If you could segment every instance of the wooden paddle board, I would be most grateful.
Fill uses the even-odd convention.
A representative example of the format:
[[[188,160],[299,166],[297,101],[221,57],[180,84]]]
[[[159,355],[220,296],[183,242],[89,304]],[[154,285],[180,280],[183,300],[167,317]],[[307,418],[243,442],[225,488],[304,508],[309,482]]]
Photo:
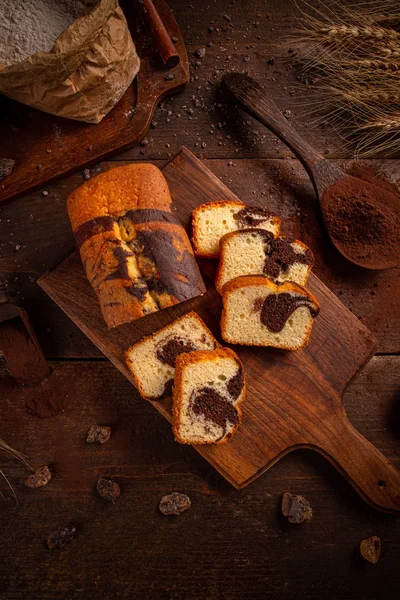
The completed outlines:
[[[309,287],[319,300],[321,307],[320,315],[315,321],[309,345],[300,351],[292,352],[263,348],[234,346],[243,363],[247,382],[247,397],[243,405],[243,421],[236,435],[227,444],[198,446],[197,450],[237,489],[248,485],[286,454],[297,448],[310,448],[324,455],[371,505],[378,509],[390,512],[400,511],[400,477],[398,472],[378,450],[354,429],[348,420],[342,402],[342,397],[346,387],[375,352],[376,341],[371,333],[315,275],[310,276]],[[38,283],[128,379],[132,380],[124,362],[124,352],[131,344],[159,329],[190,310],[196,310],[218,338],[221,301],[210,278],[207,293],[203,296],[111,330],[107,329],[94,294],[85,276],[78,252],[76,251],[51,272],[40,279]],[[183,148],[163,169],[170,188],[177,215],[189,229],[192,209],[203,202],[224,199],[236,199],[235,195],[192,154]],[[167,419],[171,420],[171,399],[152,403]],[[258,203],[267,205],[267,200],[261,198]],[[205,270],[212,274],[214,267]]]

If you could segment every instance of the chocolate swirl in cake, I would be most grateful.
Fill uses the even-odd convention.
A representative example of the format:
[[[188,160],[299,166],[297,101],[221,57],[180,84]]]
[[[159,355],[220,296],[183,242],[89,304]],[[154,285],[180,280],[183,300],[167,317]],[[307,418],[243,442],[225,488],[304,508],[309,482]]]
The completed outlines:
[[[259,207],[247,206],[239,211],[236,216],[236,217],[241,228],[252,227],[256,227],[262,222],[267,220],[274,215],[265,208]]]
[[[153,290],[158,294],[168,293],[179,301],[183,301],[203,293],[205,289],[197,279],[193,277],[193,269],[194,259],[188,250],[178,251],[174,243],[174,234],[158,228],[147,230],[138,231],[134,238],[128,241],[107,239],[105,243],[115,246],[111,251],[116,263],[115,268],[105,277],[105,281],[120,279],[132,282],[128,267],[128,258],[135,256],[142,275],[125,288],[125,292],[143,302],[148,292]],[[79,248],[92,237],[112,231],[116,226],[125,229],[138,224],[158,222],[180,225],[174,214],[154,209],[138,209],[128,211],[117,219],[109,216],[92,219],[80,225],[74,232]],[[92,280],[93,285],[100,283]]]
[[[297,252],[293,249],[292,244],[293,242],[284,238],[277,238],[271,240],[266,250],[265,265],[264,263],[263,273],[272,278],[278,278],[282,272],[285,273],[292,264],[299,263],[309,265],[313,265],[314,261],[313,253],[308,248],[304,248],[304,252]]]
[[[177,357],[183,353],[190,352],[196,350],[196,347],[189,340],[185,340],[176,336],[175,336],[167,340],[164,340],[158,345],[156,353],[159,360],[164,363],[172,367],[175,367]]]
[[[254,304],[255,310],[260,310],[260,320],[268,329],[274,333],[279,333],[284,327],[287,321],[296,309],[302,306],[308,307],[313,318],[318,315],[319,309],[316,305],[305,297],[284,292],[279,294],[270,294],[265,299],[261,298],[256,300]]]
[[[244,384],[244,376],[241,368],[236,375],[235,375],[228,381],[227,386],[228,391],[232,398],[237,399],[240,395],[242,391]]]
[[[209,387],[205,387],[194,391],[192,393],[190,402],[192,411],[197,415],[202,415],[207,420],[211,421],[225,431],[227,427],[228,422],[234,425],[236,425],[238,421],[238,414],[235,406],[222,397],[215,389]]]

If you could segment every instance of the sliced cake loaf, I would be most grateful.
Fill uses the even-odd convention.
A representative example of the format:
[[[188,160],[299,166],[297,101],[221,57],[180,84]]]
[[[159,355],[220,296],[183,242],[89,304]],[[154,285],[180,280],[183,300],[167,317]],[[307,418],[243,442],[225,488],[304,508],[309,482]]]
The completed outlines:
[[[87,277],[98,298],[105,321],[110,328],[138,319],[149,314],[204,294],[206,290],[187,233],[175,215],[167,182],[161,171],[154,164],[136,163],[113,168],[90,179],[71,194],[67,201],[68,212]]]
[[[238,201],[217,201],[203,204],[195,208],[192,214],[193,238],[193,243],[196,255],[212,258],[218,258],[220,251],[219,244],[222,237],[226,234],[233,231],[254,227],[271,232],[274,238],[279,235],[281,220],[263,207],[250,206]]]
[[[227,441],[236,431],[240,423],[242,414],[239,406],[245,395],[245,384],[243,367],[238,357],[231,349],[221,348],[210,352],[198,351],[180,355],[176,362],[176,372],[173,396],[173,429],[176,440],[182,443],[193,444],[221,443]]]
[[[236,231],[224,236],[220,242],[220,260],[216,280],[216,288],[220,293],[225,283],[236,277],[244,275],[257,275],[264,274],[277,283],[281,283],[285,281],[292,281],[301,285],[305,285],[314,262],[314,258],[310,249],[300,241],[282,237],[274,238],[271,233],[262,229],[255,228]]]
[[[221,332],[223,339],[229,343],[260,346],[271,346],[291,350],[297,350],[307,344],[311,332],[313,321],[319,311],[319,304],[314,296],[299,285],[289,282],[277,285],[264,276],[243,276],[231,280],[222,288],[223,308],[221,323]]]
[[[220,345],[202,320],[195,312],[190,312],[162,329],[136,343],[126,351],[126,362],[141,396],[149,400],[159,400],[167,396],[171,396],[175,370],[175,363],[178,356],[183,353],[195,350],[213,350]]]

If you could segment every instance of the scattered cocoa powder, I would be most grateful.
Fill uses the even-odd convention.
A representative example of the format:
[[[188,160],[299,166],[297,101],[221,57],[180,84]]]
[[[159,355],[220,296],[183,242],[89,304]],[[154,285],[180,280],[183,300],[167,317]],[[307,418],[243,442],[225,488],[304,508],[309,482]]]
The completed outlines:
[[[62,528],[61,528],[54,532],[48,537],[47,542],[49,549],[62,548],[70,542],[74,537],[76,533],[76,527],[70,524]]]
[[[64,397],[49,392],[45,396],[39,388],[37,391],[37,395],[33,395],[27,398],[26,403],[27,412],[35,416],[44,419],[59,415],[64,409]]]
[[[0,328],[0,344],[3,355],[6,361],[8,372],[20,383],[26,385],[32,385],[41,382],[48,374],[48,367],[41,351],[36,342],[30,334],[18,311],[18,307],[17,308],[10,304],[2,306],[2,316],[9,319],[2,322]]]
[[[394,185],[384,180],[373,169],[366,169],[356,164],[351,167],[349,173],[350,177],[346,177],[327,188],[322,197],[322,202],[325,209],[325,217],[327,228],[335,242],[345,250],[345,254],[357,262],[370,261],[372,266],[378,266],[380,262],[393,261],[393,265],[400,254],[400,192]]]

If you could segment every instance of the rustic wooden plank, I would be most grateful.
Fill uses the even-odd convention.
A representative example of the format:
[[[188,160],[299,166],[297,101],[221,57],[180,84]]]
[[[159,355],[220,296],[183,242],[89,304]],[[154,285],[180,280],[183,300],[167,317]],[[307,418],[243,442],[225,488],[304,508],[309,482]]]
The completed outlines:
[[[282,233],[301,239],[313,249],[316,259],[315,273],[374,334],[378,339],[380,352],[400,352],[400,306],[393,291],[398,287],[400,269],[377,272],[369,272],[353,266],[341,256],[327,240],[322,227],[311,184],[300,164],[293,160],[233,160],[204,161],[206,165],[237,195],[246,202],[268,199],[268,206],[283,218]],[[0,209],[0,272],[7,282],[10,297],[19,302],[29,311],[47,356],[56,357],[84,357],[99,356],[98,352],[43,294],[35,283],[38,276],[50,268],[73,247],[74,242],[64,202],[70,192],[83,182],[83,174],[75,174],[45,189],[48,195],[36,192]],[[364,161],[382,168],[388,178],[394,182],[398,179],[399,161],[395,160]],[[123,163],[106,161],[91,171],[95,175],[101,170]],[[339,161],[336,165],[347,166],[348,162]],[[156,161],[157,166],[162,166],[162,162]]]
[[[296,126],[300,134],[320,152],[343,157],[351,156],[335,128],[328,126],[320,108],[320,98],[314,85],[303,86],[298,80],[299,68],[295,65],[289,49],[296,50],[296,44],[282,46],[283,39],[300,27],[301,10],[311,11],[307,6],[298,6],[293,2],[255,0],[251,2],[227,4],[221,0],[205,4],[184,3],[180,0],[173,0],[170,4],[175,10],[175,15],[186,42],[192,70],[192,80],[185,90],[172,98],[168,98],[155,113],[156,129],[150,129],[146,137],[149,144],[145,147],[133,147],[120,156],[126,158],[140,158],[143,154],[147,159],[167,158],[176,138],[201,158],[263,157],[270,158],[291,156],[289,150],[262,126],[243,113],[239,116],[230,104],[224,106],[224,97],[219,90],[219,83],[223,74],[233,71],[245,72],[259,80],[269,95]],[[207,48],[204,60],[199,60],[193,53],[201,47]],[[311,5],[326,12],[323,1],[313,0]],[[213,32],[207,31],[211,25]]]
[[[395,567],[400,550],[399,522],[368,507],[320,456],[304,450],[287,457],[246,490],[234,491],[212,468],[191,449],[173,442],[169,424],[140,399],[131,384],[107,362],[64,362],[51,364],[52,372],[44,386],[19,388],[2,372],[0,379],[0,417],[8,442],[27,454],[34,465],[49,464],[54,476],[45,488],[30,491],[22,485],[28,471],[4,455],[0,455],[0,467],[8,474],[21,502],[16,510],[11,500],[2,506],[0,521],[3,542],[0,548],[0,592],[5,600],[51,600],[55,598],[197,598],[201,588],[203,597],[236,599],[269,597],[319,600],[323,595],[350,600],[390,600],[400,584],[400,574]],[[374,358],[348,390],[346,405],[352,424],[400,466],[399,432],[392,414],[397,407],[399,356]],[[314,508],[314,520],[307,526],[292,526],[279,516],[278,504],[284,490],[305,494]],[[192,500],[191,510],[177,518],[160,516],[156,507],[161,496],[174,490],[188,493]],[[66,550],[50,552],[44,544],[50,532],[69,522],[77,523],[78,535]],[[383,545],[382,558],[374,568],[362,562],[356,551],[360,540],[370,535],[380,535]],[[123,490],[116,506],[107,504],[95,494],[95,483],[100,475],[115,477]],[[26,411],[38,399],[62,398],[62,410],[57,416],[41,419]],[[86,431],[94,423],[111,424],[113,435],[107,445],[85,444]]]

